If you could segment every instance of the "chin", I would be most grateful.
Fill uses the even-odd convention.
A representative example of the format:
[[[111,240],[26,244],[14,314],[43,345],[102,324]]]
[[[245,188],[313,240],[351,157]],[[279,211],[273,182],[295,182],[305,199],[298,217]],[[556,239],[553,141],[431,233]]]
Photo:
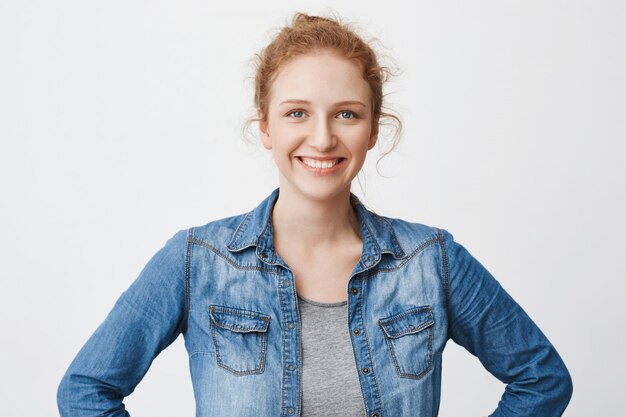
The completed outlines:
[[[339,186],[332,186],[324,187],[322,184],[317,186],[299,187],[298,192],[302,197],[319,202],[330,200],[334,199],[343,195],[348,195],[350,191],[350,187],[349,185],[341,187]]]

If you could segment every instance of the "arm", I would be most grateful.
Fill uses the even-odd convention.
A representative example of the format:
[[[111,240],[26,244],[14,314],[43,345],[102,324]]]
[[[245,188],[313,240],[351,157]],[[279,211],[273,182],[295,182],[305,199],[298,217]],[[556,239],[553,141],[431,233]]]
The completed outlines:
[[[187,244],[187,232],[181,229],[150,260],[130,287],[122,293],[105,319],[90,337],[74,359],[62,379],[57,391],[57,402],[60,415],[73,417],[94,416],[129,417],[122,400],[132,392],[146,373],[155,357],[176,339],[186,323],[186,279],[185,260]]]
[[[507,385],[497,408],[490,416],[495,417],[531,416],[554,417],[561,416],[568,404],[573,390],[571,377],[561,358],[551,343],[526,313],[502,287],[496,279],[461,245],[453,240],[453,235],[442,229],[442,248],[443,274],[448,296],[449,337],[477,357],[488,371]]]

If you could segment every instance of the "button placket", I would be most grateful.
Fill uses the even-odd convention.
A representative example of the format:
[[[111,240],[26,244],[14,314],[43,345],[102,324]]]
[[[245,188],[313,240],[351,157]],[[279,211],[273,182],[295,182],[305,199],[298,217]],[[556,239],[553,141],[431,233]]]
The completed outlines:
[[[360,379],[362,392],[368,414],[372,417],[379,417],[381,414],[382,405],[380,401],[381,396],[374,372],[371,354],[362,313],[363,303],[363,288],[364,278],[356,279],[352,282],[349,291],[353,298],[349,301],[349,325],[353,326],[352,331],[353,337],[351,339],[353,346]],[[368,256],[366,264],[374,262],[374,256]],[[367,278],[367,270],[364,277]]]
[[[281,303],[285,324],[282,331],[283,333],[284,345],[283,359],[286,372],[283,373],[283,388],[282,392],[283,408],[281,415],[297,415],[301,403],[300,392],[299,388],[301,383],[298,362],[301,346],[301,336],[298,330],[299,316],[297,301],[297,297],[293,283],[293,274],[286,266],[278,280],[278,287],[280,291]]]

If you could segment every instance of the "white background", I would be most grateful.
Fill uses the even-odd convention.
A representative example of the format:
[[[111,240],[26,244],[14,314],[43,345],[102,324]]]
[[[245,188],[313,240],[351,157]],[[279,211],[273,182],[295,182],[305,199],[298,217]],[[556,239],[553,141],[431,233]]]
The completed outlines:
[[[177,230],[253,209],[277,184],[277,172],[269,153],[259,145],[247,146],[241,138],[240,127],[252,110],[251,58],[295,11],[326,14],[330,5],[345,18],[359,24],[365,36],[378,37],[402,72],[388,87],[387,105],[403,117],[405,128],[400,148],[379,165],[383,178],[375,170],[378,148],[371,153],[361,178],[366,196],[355,181],[354,190],[369,207],[382,214],[446,228],[483,263],[538,324],[558,350],[573,375],[574,393],[566,417],[624,416],[625,329],[626,135],[626,5],[620,1],[341,1],[245,1],[218,3],[206,1],[116,0],[106,2],[13,0],[0,3],[0,251],[2,258],[0,288],[0,416],[56,416],[56,388],[71,360],[154,252]],[[194,416],[194,400],[182,336],[153,362],[144,380],[124,402],[133,416]],[[505,386],[483,369],[478,360],[450,341],[445,350],[441,416],[481,416],[494,410]]]

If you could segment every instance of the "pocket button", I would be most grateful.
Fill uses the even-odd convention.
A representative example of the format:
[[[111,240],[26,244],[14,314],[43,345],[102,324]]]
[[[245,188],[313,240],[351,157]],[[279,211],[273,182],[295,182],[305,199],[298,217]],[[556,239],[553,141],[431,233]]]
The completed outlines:
[[[433,358],[432,345],[434,322],[430,305],[413,307],[407,310],[379,320],[379,324],[383,331],[392,361],[399,376],[405,378],[419,379],[425,376],[432,368]]]
[[[209,310],[212,337],[215,348],[217,365],[237,376],[262,373],[264,369],[266,353],[267,337],[270,316],[254,311],[224,306],[210,305]]]

